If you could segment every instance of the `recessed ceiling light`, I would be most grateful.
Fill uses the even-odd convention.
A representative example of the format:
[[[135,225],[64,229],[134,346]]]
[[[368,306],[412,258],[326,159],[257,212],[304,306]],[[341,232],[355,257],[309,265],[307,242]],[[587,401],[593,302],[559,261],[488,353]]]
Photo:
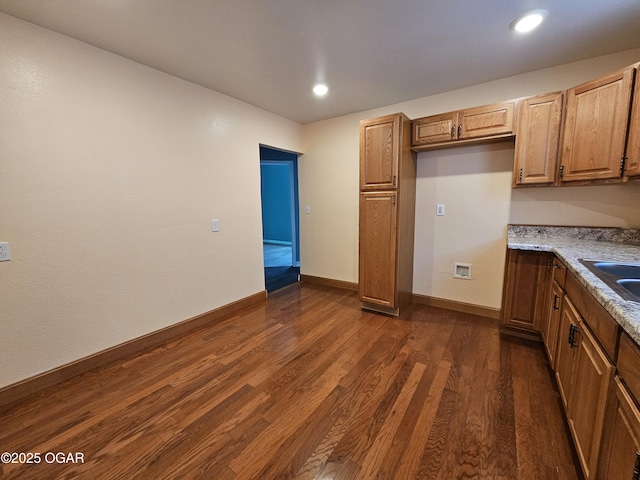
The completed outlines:
[[[511,29],[521,33],[528,32],[532,30],[538,26],[547,16],[548,12],[544,10],[537,10],[528,13],[518,18],[511,23],[510,27]]]
[[[328,91],[328,86],[324,84],[317,84],[313,87],[313,91],[315,95],[321,97],[326,95]]]

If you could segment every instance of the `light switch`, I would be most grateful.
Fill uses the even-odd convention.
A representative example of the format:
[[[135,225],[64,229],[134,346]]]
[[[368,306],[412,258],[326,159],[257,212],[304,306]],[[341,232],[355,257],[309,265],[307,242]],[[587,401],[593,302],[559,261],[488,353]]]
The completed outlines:
[[[308,204],[305,208],[305,212],[306,214],[310,214],[311,212],[311,208]]]
[[[436,207],[436,216],[444,216],[445,214],[445,205],[443,204],[437,204]]]
[[[215,232],[219,232],[219,219],[212,219],[212,223],[211,221],[212,227],[212,231]]]

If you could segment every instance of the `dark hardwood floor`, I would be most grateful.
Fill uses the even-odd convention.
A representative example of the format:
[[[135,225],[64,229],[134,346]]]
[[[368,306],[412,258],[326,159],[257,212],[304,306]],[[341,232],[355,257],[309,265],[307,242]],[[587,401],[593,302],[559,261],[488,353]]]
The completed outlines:
[[[272,294],[266,303],[245,310],[231,318],[156,349],[82,375],[16,403],[0,408],[0,452],[41,453],[39,464],[0,463],[1,479],[265,479],[288,478],[311,479],[494,479],[517,480],[578,479],[557,398],[541,347],[525,341],[501,337],[495,320],[418,305],[398,319],[361,311],[355,293],[316,285],[296,284]],[[46,452],[81,453],[85,463],[46,463],[56,459]]]

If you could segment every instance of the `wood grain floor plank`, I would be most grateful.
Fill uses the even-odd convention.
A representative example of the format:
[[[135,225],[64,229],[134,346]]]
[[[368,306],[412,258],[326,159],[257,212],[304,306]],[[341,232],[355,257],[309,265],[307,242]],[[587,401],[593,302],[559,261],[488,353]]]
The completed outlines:
[[[219,479],[223,480],[284,479],[423,479],[578,480],[554,385],[539,344],[501,337],[496,320],[415,304],[398,319],[361,310],[356,293],[316,284],[292,285],[269,295],[267,302],[242,309],[230,317],[159,346],[86,373],[0,409],[0,452],[82,452],[85,462],[74,464],[0,464],[1,479],[57,480],[67,478],[94,479]]]

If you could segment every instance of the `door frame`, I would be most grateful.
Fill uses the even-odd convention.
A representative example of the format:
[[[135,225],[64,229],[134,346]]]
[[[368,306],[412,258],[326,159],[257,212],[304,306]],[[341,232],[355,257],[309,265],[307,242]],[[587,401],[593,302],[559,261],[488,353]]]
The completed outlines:
[[[298,153],[275,148],[267,145],[260,144],[260,165],[285,165],[288,167],[289,185],[289,191],[291,208],[292,252],[291,265],[295,267],[300,267],[299,240],[299,202],[297,170]],[[263,153],[272,153],[274,158],[264,158],[272,155],[263,155]],[[275,157],[289,157],[287,158],[277,158]]]

